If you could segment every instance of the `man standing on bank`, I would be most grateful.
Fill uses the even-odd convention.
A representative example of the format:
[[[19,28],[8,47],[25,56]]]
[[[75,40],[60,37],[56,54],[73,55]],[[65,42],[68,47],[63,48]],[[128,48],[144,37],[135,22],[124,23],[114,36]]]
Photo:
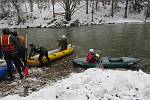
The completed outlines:
[[[4,58],[6,61],[8,69],[8,77],[9,75],[10,79],[13,79],[13,75],[12,72],[13,74],[12,70],[12,66],[10,64],[11,61],[13,61],[18,72],[20,76],[20,80],[21,79],[25,77],[23,76],[21,68],[23,68],[22,63],[20,61],[18,54],[18,48],[19,44],[15,37],[11,35],[8,28],[4,28],[3,30],[2,28],[2,36],[0,38],[0,51],[3,53],[4,57]]]

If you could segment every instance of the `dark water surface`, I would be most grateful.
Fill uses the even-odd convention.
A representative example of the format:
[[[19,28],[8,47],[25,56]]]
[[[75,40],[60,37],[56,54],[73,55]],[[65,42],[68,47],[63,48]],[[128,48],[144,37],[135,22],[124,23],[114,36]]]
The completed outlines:
[[[84,56],[90,48],[93,48],[98,51],[101,50],[103,56],[115,57],[124,56],[128,56],[140,58],[146,60],[150,61],[150,24],[116,24],[114,25],[110,24],[105,24],[107,25],[86,26],[76,27],[56,28],[39,28],[21,29],[17,29],[19,33],[24,34],[27,32],[29,37],[28,39],[30,44],[32,42],[34,43],[45,47],[49,50],[54,49],[57,47],[57,39],[59,39],[60,38],[62,34],[66,34],[70,43],[73,43],[76,47],[76,56]]]

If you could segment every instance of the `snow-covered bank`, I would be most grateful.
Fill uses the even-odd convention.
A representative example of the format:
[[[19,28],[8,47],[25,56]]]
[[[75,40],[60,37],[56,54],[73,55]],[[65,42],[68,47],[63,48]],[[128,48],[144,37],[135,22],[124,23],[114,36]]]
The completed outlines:
[[[49,27],[47,28],[55,27],[59,27],[76,26],[89,25],[93,24],[96,25],[100,24],[113,23],[113,24],[118,23],[144,23],[145,19],[144,10],[139,14],[128,13],[128,18],[124,18],[124,12],[125,4],[121,3],[120,3],[117,5],[121,8],[117,8],[119,9],[114,13],[114,17],[111,17],[111,5],[106,5],[106,7],[103,6],[101,2],[97,5],[99,6],[97,10],[94,10],[93,21],[92,23],[92,15],[91,10],[92,12],[92,6],[90,1],[89,4],[89,12],[88,14],[84,13],[86,12],[86,5],[84,1],[81,1],[79,6],[78,4],[77,7],[78,10],[77,10],[72,17],[71,21],[67,22],[64,18],[64,9],[58,4],[60,3],[55,3],[55,10],[56,16],[54,20],[53,15],[53,10],[51,5],[50,8],[48,8],[39,10],[38,7],[37,3],[33,5],[33,10],[32,14],[27,8],[27,10],[27,13],[26,10],[25,6],[22,6],[22,8],[23,12],[26,12],[26,13],[25,15],[29,17],[29,19],[27,19],[25,23],[22,23],[18,25],[16,25],[16,18],[9,18],[0,20],[0,28],[8,27],[11,28],[19,28],[38,27]],[[30,8],[29,5],[30,4],[26,4],[27,7],[28,8]],[[150,18],[146,20],[148,21],[146,22],[150,22]]]
[[[150,96],[150,75],[145,73],[141,71],[138,72],[134,71],[121,71],[109,70],[93,69],[89,69],[84,72],[85,73],[71,74],[69,78],[61,80],[56,83],[52,86],[45,87],[45,88],[40,90],[40,91],[32,93],[32,94],[26,97],[20,97],[17,95],[10,96],[12,95],[10,95],[0,99],[3,100],[149,100]]]

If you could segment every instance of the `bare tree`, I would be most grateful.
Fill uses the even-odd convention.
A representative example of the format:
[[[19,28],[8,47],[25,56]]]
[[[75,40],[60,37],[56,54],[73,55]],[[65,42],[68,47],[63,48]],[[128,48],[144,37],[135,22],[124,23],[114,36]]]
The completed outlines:
[[[53,12],[53,18],[55,18],[55,7],[54,9],[55,0],[52,0]]]
[[[98,6],[99,0],[96,0],[96,6],[95,4],[96,10],[98,10]]]
[[[92,23],[94,20],[93,16],[94,14],[94,0],[92,0],[92,13],[91,11],[92,15]]]
[[[126,4],[125,11],[125,16],[123,17],[127,18],[128,6],[128,0],[126,0]]]
[[[114,14],[114,0],[112,0],[112,4],[111,8],[112,6],[111,11],[111,15],[113,18]]]
[[[33,0],[29,0],[30,10],[32,13],[33,11]]]
[[[64,0],[59,4],[64,8],[65,12],[65,18],[68,22],[69,21],[71,20],[71,16],[75,13],[76,9],[75,9],[77,5],[78,0]]]
[[[102,5],[105,7],[107,0],[102,0]]]
[[[86,0],[86,14],[88,14],[88,0]]]
[[[146,5],[145,18],[145,23],[147,19],[149,16],[150,18],[150,0]]]
[[[4,7],[4,5],[6,5],[7,0],[1,0],[0,3],[1,14],[0,15],[0,19],[2,19],[7,16],[7,12]]]
[[[21,7],[20,9],[19,1],[17,0],[11,0],[13,5],[15,8],[17,12],[17,19],[18,17],[17,25],[21,23],[22,20],[20,14]]]

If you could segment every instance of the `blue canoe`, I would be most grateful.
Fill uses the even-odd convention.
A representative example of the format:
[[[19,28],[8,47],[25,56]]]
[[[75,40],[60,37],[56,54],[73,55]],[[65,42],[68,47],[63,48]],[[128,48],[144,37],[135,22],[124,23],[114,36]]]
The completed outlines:
[[[140,59],[128,57],[123,57],[115,58],[103,57],[98,61],[95,63],[89,63],[86,61],[86,57],[82,57],[84,58],[78,58],[73,60],[73,64],[79,66],[83,67],[84,68],[92,68],[99,67],[103,65],[105,69],[106,68],[127,68],[132,65],[136,64]]]

